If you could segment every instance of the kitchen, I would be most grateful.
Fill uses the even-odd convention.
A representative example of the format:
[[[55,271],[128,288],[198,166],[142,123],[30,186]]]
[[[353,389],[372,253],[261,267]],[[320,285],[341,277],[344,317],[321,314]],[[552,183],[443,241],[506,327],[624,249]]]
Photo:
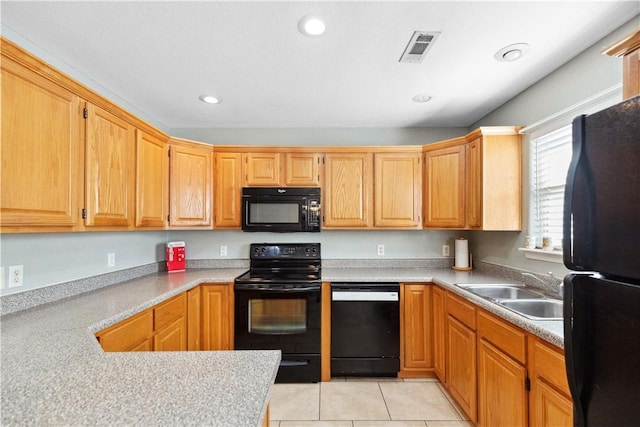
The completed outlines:
[[[233,262],[247,259],[249,243],[272,240],[272,235],[243,233],[236,230],[161,230],[163,231],[126,232],[2,234],[2,266],[24,265],[24,285],[20,288],[2,289],[4,306],[7,295],[15,293],[15,289],[28,290],[59,283],[71,282],[70,286],[83,287],[82,279],[104,275],[104,281],[118,282],[118,272],[132,269],[141,274],[164,260],[164,246],[167,241],[181,240],[187,242],[188,260],[195,266],[207,266],[207,260],[218,260],[223,264],[238,268],[247,266]],[[264,145],[294,145],[301,137],[311,145],[321,140],[348,141],[349,145],[377,143],[384,145],[403,140],[410,144],[421,144],[464,135],[478,126],[512,124],[529,125],[620,83],[621,70],[619,60],[602,55],[599,51],[637,29],[637,16],[634,20],[633,4],[625,4],[628,9],[615,26],[602,32],[602,38],[611,31],[615,31],[584,52],[489,115],[456,128],[422,129],[418,128],[346,129],[316,129],[306,132],[299,129],[239,129],[235,132],[222,128],[211,143],[238,144],[242,141],[264,141]],[[529,260],[517,249],[522,247],[525,233],[430,230],[390,231],[350,231],[326,230],[312,240],[322,242],[324,259],[378,259],[377,245],[384,244],[384,259],[442,258],[442,245],[447,244],[453,248],[454,239],[461,235],[468,237],[475,260],[541,273],[551,270],[559,277],[567,272],[561,265]],[[71,69],[24,38],[6,29],[3,22],[3,32],[24,43],[42,58],[75,76]],[[584,69],[599,70],[601,79],[588,85],[581,77]],[[199,141],[208,139],[197,135],[203,130],[193,129],[191,133],[170,134]],[[523,222],[527,216],[527,185],[523,187]],[[308,241],[307,236],[287,234],[287,240]],[[114,252],[114,267],[108,267],[107,256]],[[527,155],[523,154],[523,171],[527,166]],[[221,246],[226,246],[227,257],[221,255]]]

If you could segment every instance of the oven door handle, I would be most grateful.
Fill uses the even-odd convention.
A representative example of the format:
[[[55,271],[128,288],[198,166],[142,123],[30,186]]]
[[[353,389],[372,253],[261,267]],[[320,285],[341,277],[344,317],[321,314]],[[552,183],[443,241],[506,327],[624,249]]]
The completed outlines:
[[[235,284],[234,289],[244,291],[259,291],[279,293],[291,293],[310,292],[321,291],[321,285],[314,285],[306,287],[285,288],[269,286],[261,286],[249,285]]]

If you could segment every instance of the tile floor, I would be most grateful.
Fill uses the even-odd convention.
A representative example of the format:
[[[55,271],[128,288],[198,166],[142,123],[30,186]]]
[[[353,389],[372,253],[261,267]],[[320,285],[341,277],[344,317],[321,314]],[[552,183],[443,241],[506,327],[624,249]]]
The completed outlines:
[[[358,378],[335,378],[330,382],[311,384],[275,384],[271,394],[270,405],[270,426],[275,427],[462,427],[472,427],[463,413],[453,402],[439,382],[434,379]]]

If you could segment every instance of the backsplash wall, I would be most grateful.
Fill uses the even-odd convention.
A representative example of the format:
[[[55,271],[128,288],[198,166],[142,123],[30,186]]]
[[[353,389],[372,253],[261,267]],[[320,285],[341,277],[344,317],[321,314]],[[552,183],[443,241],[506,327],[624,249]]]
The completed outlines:
[[[158,262],[165,261],[165,245],[167,241],[182,240],[186,242],[188,260],[201,259],[248,259],[250,243],[277,242],[320,242],[322,246],[322,256],[326,259],[377,259],[377,244],[385,244],[385,259],[418,259],[442,257],[442,244],[449,244],[453,248],[455,238],[467,234],[459,231],[429,231],[417,230],[395,231],[348,231],[326,230],[319,233],[246,233],[241,231],[203,230],[183,231],[97,232],[71,233],[5,234],[1,236],[0,264],[4,267],[5,287],[0,291],[0,295],[6,295]],[[7,288],[9,265],[24,265],[24,285],[17,288]],[[116,267],[107,267],[107,253],[115,253]],[[220,257],[220,245],[227,245],[227,257]]]

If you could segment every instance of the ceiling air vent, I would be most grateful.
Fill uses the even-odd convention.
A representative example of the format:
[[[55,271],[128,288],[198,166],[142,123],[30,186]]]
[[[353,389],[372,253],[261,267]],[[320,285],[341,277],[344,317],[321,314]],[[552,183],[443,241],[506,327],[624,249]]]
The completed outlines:
[[[437,38],[441,32],[415,31],[412,36],[399,61],[402,63],[421,63],[423,59],[431,48]]]

